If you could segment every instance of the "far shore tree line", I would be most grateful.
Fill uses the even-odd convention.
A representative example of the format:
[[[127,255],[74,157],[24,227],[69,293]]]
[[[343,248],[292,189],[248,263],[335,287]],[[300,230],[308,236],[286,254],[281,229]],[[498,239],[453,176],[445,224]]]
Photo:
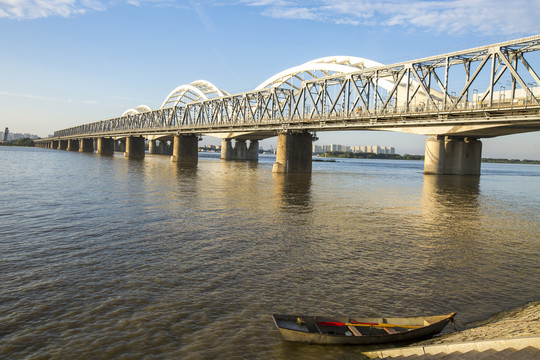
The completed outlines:
[[[33,140],[29,138],[19,138],[19,139],[7,141],[5,143],[4,141],[0,142],[0,146],[16,146],[28,147],[32,147],[36,146]]]
[[[424,155],[413,155],[407,154],[403,155],[397,154],[388,154],[366,153],[358,153],[338,151],[332,151],[317,155],[320,157],[335,158],[345,158],[368,159],[376,159],[399,160],[424,160]],[[488,158],[482,158],[482,162],[487,163],[501,163],[524,164],[540,164],[540,160],[530,160],[510,159]]]

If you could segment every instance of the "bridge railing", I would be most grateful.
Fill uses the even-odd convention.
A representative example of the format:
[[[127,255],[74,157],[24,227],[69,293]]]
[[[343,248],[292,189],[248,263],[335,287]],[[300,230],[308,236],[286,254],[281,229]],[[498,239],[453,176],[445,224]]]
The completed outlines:
[[[165,108],[82,125],[54,132],[56,137],[65,137],[81,135],[116,134],[186,131],[200,132],[217,131],[251,128],[277,129],[290,123],[304,123],[307,129],[316,121],[328,123],[351,119],[372,123],[386,117],[420,114],[432,114],[436,117],[443,113],[457,114],[474,111],[488,111],[540,105],[540,78],[524,55],[540,51],[540,35],[528,38],[412,61],[362,70],[354,73],[335,75],[303,82],[300,89],[270,88],[190,103],[184,106]],[[322,131],[325,124],[318,124]]]

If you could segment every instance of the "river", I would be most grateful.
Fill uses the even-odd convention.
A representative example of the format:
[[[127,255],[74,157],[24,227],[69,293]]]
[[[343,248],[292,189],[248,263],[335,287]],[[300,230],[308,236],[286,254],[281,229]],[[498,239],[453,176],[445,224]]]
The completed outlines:
[[[499,313],[540,299],[540,165],[483,164],[481,177],[424,176],[422,161],[338,159],[334,162],[314,162],[312,175],[272,174],[273,156],[261,156],[258,163],[221,161],[218,154],[201,154],[197,168],[183,168],[169,162],[169,156],[149,155],[142,161],[127,160],[119,152],[112,157],[35,148],[0,147],[0,359],[358,359],[360,348],[298,345],[284,342],[272,322],[271,313],[374,315],[418,315],[457,312],[457,322],[464,327]]]

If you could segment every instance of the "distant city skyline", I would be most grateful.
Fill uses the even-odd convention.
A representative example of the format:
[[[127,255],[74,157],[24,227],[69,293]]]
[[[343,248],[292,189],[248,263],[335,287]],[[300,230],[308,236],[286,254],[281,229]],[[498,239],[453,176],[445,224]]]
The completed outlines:
[[[199,79],[208,80],[232,94],[249,91],[274,74],[313,59],[335,55],[357,56],[388,64],[451,52],[540,33],[537,16],[540,11],[540,2],[489,0],[458,2],[416,0],[408,1],[392,0],[382,3],[345,0],[302,1],[298,2],[247,0],[220,2],[212,0],[190,1],[161,0],[79,1],[50,0],[46,2],[18,1],[0,3],[0,33],[10,35],[0,37],[0,45],[4,51],[0,61],[0,125],[18,133],[30,133],[45,137],[57,130],[119,116],[126,110],[144,104],[157,109],[172,89]],[[424,154],[425,136],[400,133],[372,131],[349,131],[345,132],[317,132],[320,143],[371,143],[392,144],[403,153]],[[540,132],[483,139],[483,156],[494,157],[540,159]],[[220,144],[220,139],[204,136],[202,144]],[[276,146],[276,138],[260,141],[264,147]],[[540,60],[538,55],[528,60],[537,65]]]
[[[10,132],[12,131],[8,129],[10,128],[4,128],[4,129],[1,134],[1,138],[0,140],[7,141],[16,140],[20,138],[24,138],[35,139],[39,138],[39,136],[35,134],[26,133],[22,133]]]
[[[396,152],[395,148],[390,146],[370,145],[345,145],[337,144],[323,145],[319,145],[313,144],[313,154],[336,151],[341,152],[366,153],[385,154],[395,154]]]

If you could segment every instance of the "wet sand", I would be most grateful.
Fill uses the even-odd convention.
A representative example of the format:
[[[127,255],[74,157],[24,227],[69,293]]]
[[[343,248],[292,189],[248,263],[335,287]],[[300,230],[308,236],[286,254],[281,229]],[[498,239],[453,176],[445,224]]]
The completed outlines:
[[[522,307],[515,309],[499,313],[487,320],[472,324],[465,329],[443,335],[414,345],[424,345],[463,342],[497,339],[506,339],[519,337],[536,336],[540,336],[540,301],[530,303]]]

